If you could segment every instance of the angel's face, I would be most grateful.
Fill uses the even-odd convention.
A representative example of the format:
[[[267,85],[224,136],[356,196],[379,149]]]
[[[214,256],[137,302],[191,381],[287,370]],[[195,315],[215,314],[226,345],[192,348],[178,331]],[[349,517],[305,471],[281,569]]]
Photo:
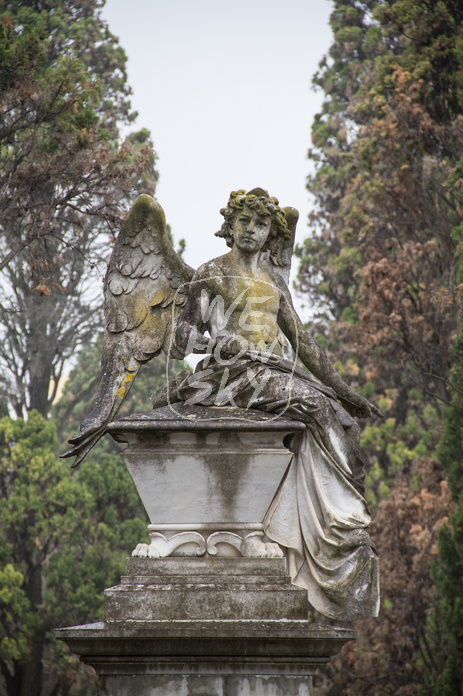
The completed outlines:
[[[233,226],[232,235],[235,244],[240,251],[247,253],[255,253],[261,250],[267,239],[270,232],[271,224],[271,215],[263,216],[245,205],[235,219]]]

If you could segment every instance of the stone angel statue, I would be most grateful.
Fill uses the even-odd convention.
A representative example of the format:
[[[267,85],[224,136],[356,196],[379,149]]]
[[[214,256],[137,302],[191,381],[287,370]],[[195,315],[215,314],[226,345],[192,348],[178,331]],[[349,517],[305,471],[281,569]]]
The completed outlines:
[[[80,433],[69,440],[72,447],[62,456],[76,456],[76,467],[113,420],[141,365],[162,351],[179,359],[191,353],[205,354],[193,373],[185,371],[152,396],[155,407],[178,401],[193,405],[258,409],[304,422],[306,429],[291,445],[294,456],[263,522],[266,536],[287,549],[288,568],[294,584],[308,588],[310,603],[324,615],[339,619],[366,618],[377,615],[379,598],[377,553],[367,532],[371,520],[363,489],[364,467],[358,448],[359,428],[354,417],[382,416],[375,406],[352,390],[342,379],[314,338],[306,331],[294,308],[287,284],[298,214],[293,208],[280,208],[278,200],[262,189],[232,191],[227,206],[220,211],[225,220],[217,236],[224,238],[231,251],[193,270],[178,257],[168,240],[162,208],[146,194],[137,198],[123,226],[111,258],[104,286],[106,329],[99,385],[88,417],[83,421]]]
[[[68,441],[72,446],[62,457],[76,457],[72,467],[76,468],[102,436],[107,432],[106,427],[116,416],[131,387],[140,367],[163,351],[171,358],[185,358],[185,351],[177,348],[174,337],[176,327],[195,271],[183,261],[173,248],[167,233],[165,215],[161,206],[150,196],[142,194],[135,201],[123,225],[112,253],[104,283],[105,334],[102,354],[100,379],[90,412],[81,425],[80,432]],[[284,212],[289,233],[275,245],[268,260],[288,283],[298,214],[294,208],[285,208]],[[167,386],[152,398],[155,406],[166,405]],[[176,394],[169,395],[169,401],[177,401]]]

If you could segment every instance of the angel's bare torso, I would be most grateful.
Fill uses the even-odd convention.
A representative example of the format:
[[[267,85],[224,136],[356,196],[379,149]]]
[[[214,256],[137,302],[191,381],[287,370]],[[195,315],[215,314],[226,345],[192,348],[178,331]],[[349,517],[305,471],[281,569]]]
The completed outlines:
[[[195,275],[191,284],[188,302],[178,329],[182,344],[186,347],[185,340],[195,331],[195,350],[202,353],[201,346],[210,337],[225,344],[235,341],[238,347],[256,349],[281,355],[281,346],[279,341],[280,331],[278,319],[282,302],[281,282],[262,267],[257,267],[252,274],[235,261],[234,254],[230,253],[204,264]]]

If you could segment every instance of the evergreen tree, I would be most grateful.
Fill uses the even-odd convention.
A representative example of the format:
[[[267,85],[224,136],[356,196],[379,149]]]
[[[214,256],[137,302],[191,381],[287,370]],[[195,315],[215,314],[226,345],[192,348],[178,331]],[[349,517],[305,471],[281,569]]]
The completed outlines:
[[[336,4],[331,20],[335,42],[313,81],[326,92],[326,100],[313,125],[311,154],[318,168],[308,185],[318,204],[312,219],[314,233],[301,247],[300,288],[318,304],[321,333],[333,318],[337,319],[336,336],[330,328],[330,345],[347,358],[351,352],[364,371],[374,377],[379,392],[396,389],[394,418],[403,425],[410,409],[409,392],[416,387],[443,400],[449,400],[448,371],[457,318],[455,241],[454,232],[463,220],[459,155],[463,141],[461,123],[463,104],[462,35],[463,10],[455,2],[418,3],[413,0],[390,2],[340,0]]]
[[[61,398],[52,408],[53,425],[32,411],[27,421],[6,418],[0,421],[0,516],[2,523],[0,534],[0,672],[5,688],[0,677],[0,693],[9,696],[65,696],[69,694],[85,696],[95,693],[96,686],[90,670],[82,666],[63,644],[53,638],[53,630],[58,627],[88,623],[103,619],[103,592],[105,588],[119,583],[127,556],[140,541],[147,541],[147,518],[132,482],[119,456],[120,448],[108,435],[96,445],[79,469],[71,475],[68,464],[59,460],[56,454],[65,448],[64,440],[78,430],[79,422],[89,410],[99,373],[101,336],[82,350],[65,384]],[[167,368],[170,375],[185,367],[177,360],[166,366],[165,356],[160,356],[143,367],[120,414],[151,410],[150,395],[165,382]]]
[[[54,424],[45,421],[37,412],[31,412],[27,421],[5,418],[0,421],[0,571],[0,676],[1,692],[9,696],[60,696],[93,693],[94,681],[91,675],[63,645],[54,641],[53,630],[60,626],[86,623],[102,619],[103,588],[118,583],[123,570],[126,555],[146,534],[146,520],[133,485],[118,456],[104,455],[96,461],[83,464],[78,473],[71,477],[68,466],[56,457],[57,440]]]
[[[429,632],[437,641],[435,663],[429,671],[427,682],[432,696],[450,696],[463,694],[463,590],[461,580],[463,576],[463,335],[461,331],[452,354],[453,359],[452,380],[455,387],[453,406],[446,411],[444,433],[439,445],[439,457],[448,480],[455,504],[455,509],[449,512],[448,524],[441,527],[439,537],[439,562],[434,565],[433,576],[437,590],[438,606],[429,616]]]
[[[311,155],[317,168],[307,184],[317,203],[311,219],[312,235],[298,251],[301,258],[299,288],[310,296],[317,310],[312,327],[346,379],[368,398],[377,398],[386,420],[366,423],[361,444],[368,461],[367,485],[377,515],[372,531],[382,560],[382,610],[379,620],[358,625],[359,641],[343,650],[337,665],[339,672],[330,694],[461,694],[461,685],[456,676],[461,668],[461,552],[462,532],[459,496],[462,489],[461,385],[457,370],[451,371],[452,360],[459,364],[457,337],[461,300],[458,251],[463,227],[462,180],[463,110],[463,7],[452,0],[433,2],[410,0],[336,0],[331,18],[334,41],[327,58],[323,60],[313,83],[325,92],[325,104],[313,123]],[[440,446],[440,465],[436,458],[444,411],[449,407],[445,435]],[[454,496],[449,500],[448,484]]]
[[[132,123],[124,53],[100,16],[100,0],[4,0],[0,25],[0,99],[3,117],[0,126],[0,306],[1,318],[0,349],[2,416],[12,409],[18,418],[0,420],[0,694],[10,696],[86,696],[96,690],[93,676],[52,636],[55,627],[101,620],[103,589],[118,582],[128,553],[146,536],[146,518],[131,480],[109,440],[71,476],[68,464],[57,459],[58,443],[54,425],[39,415],[47,416],[60,388],[64,365],[81,349],[80,359],[54,415],[61,433],[70,435],[90,401],[99,372],[99,356],[94,350],[94,337],[103,323],[101,285],[111,247],[129,203],[140,192],[154,193],[156,177],[151,139],[146,129],[132,134],[120,145],[118,127]],[[158,384],[139,380],[138,390],[154,391]],[[144,369],[158,374],[160,362]],[[150,408],[145,394],[141,409]]]

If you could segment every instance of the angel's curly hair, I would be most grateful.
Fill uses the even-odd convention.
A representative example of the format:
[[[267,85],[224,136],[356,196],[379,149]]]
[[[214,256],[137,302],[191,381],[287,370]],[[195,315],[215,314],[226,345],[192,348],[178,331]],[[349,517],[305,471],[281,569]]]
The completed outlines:
[[[220,230],[214,235],[224,238],[228,246],[232,247],[234,242],[232,234],[233,225],[236,218],[246,205],[260,215],[266,217],[271,216],[271,226],[269,235],[263,247],[263,250],[270,249],[278,237],[289,238],[290,234],[284,212],[279,206],[279,202],[277,198],[269,196],[268,192],[262,189],[253,189],[247,192],[243,189],[236,191],[232,191],[226,207],[220,210],[221,215],[225,218]]]

